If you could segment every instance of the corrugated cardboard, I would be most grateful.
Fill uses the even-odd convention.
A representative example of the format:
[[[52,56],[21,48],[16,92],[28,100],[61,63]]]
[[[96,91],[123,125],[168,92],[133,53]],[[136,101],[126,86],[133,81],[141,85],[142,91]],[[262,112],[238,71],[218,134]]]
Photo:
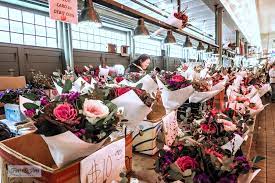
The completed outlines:
[[[16,89],[23,88],[26,86],[26,81],[25,76],[14,77],[6,76],[0,76],[0,90],[12,89]]]
[[[0,155],[5,161],[7,165],[11,164],[12,165],[31,165],[41,167],[42,173],[42,177],[38,178],[33,178],[37,181],[55,183],[76,183],[80,182],[80,167],[79,160],[61,169],[58,168],[54,162],[50,153],[49,149],[47,145],[40,135],[36,134],[28,134],[22,136],[9,139],[1,142],[0,145]],[[2,177],[2,180],[6,178]]]

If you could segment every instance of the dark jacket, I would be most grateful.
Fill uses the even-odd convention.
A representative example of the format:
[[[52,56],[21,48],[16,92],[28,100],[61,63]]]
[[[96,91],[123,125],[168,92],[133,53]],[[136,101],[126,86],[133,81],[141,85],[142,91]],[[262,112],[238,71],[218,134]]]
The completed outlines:
[[[127,73],[134,72],[143,72],[143,70],[136,65],[134,64],[130,64],[126,70]]]

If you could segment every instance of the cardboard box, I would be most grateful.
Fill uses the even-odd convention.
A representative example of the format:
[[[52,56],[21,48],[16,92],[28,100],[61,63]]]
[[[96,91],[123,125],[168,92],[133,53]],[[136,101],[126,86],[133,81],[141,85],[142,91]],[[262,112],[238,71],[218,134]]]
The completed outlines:
[[[25,76],[14,77],[4,76],[0,76],[0,90],[13,89],[25,88],[26,84],[26,81]]]
[[[36,180],[33,182],[68,183],[76,183],[80,182],[80,164],[79,160],[74,162],[71,164],[61,169],[58,168],[53,160],[47,145],[40,135],[31,133],[23,136],[17,137],[0,142],[0,155],[3,159],[6,165],[32,165],[36,167],[40,167],[42,176],[36,178],[32,177],[31,179]],[[1,178],[4,182],[9,179],[6,174]],[[18,177],[21,181],[23,179],[28,182],[29,178]]]

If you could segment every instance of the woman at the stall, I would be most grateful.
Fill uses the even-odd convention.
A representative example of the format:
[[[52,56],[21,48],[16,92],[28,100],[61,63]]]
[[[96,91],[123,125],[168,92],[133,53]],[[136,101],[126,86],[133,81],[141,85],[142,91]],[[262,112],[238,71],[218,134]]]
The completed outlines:
[[[135,60],[130,64],[126,71],[127,73],[132,72],[136,72],[140,73],[142,72],[146,72],[146,71],[150,64],[151,60],[150,61],[150,56],[146,54],[143,54],[141,55]]]

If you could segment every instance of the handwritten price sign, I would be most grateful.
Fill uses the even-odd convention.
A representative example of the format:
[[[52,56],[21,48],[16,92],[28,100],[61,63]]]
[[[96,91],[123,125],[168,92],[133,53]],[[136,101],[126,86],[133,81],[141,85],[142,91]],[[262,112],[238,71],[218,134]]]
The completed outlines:
[[[119,181],[120,178],[119,175],[123,170],[125,166],[125,139],[121,139],[121,140],[115,142],[97,151],[81,161],[80,165],[81,183],[108,183],[114,181],[114,180]]]
[[[77,0],[50,0],[49,2],[50,18],[55,20],[62,21],[64,22],[77,24],[78,23],[77,4]]]

